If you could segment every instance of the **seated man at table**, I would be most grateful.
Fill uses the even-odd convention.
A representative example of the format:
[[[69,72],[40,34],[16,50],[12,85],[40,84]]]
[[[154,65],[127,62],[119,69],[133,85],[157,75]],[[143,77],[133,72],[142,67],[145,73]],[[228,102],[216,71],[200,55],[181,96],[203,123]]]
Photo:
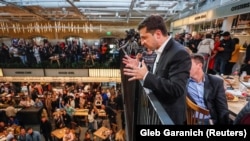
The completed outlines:
[[[34,129],[30,127],[29,128],[28,127],[26,131],[27,131],[26,137],[26,141],[43,141],[41,140],[41,136],[40,132],[32,130]]]
[[[203,55],[199,54],[192,54],[191,57],[192,65],[190,71],[190,79],[189,77],[187,88],[188,92],[187,96],[194,102],[201,107],[202,107],[209,110],[210,114],[210,115],[206,117],[206,124],[211,124],[211,120],[213,125],[214,124],[229,124],[229,112],[226,98],[223,79],[219,78],[219,77],[204,73],[203,69],[204,61],[205,61]]]

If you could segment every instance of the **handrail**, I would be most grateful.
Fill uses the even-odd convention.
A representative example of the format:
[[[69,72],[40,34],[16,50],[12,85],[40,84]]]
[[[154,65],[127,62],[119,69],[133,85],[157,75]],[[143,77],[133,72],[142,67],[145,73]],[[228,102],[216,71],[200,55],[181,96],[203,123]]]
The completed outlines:
[[[172,120],[159,101],[153,93],[147,94],[146,93],[140,83],[137,81],[128,82],[127,80],[127,76],[122,75],[122,87],[124,103],[124,112],[126,121],[125,125],[126,125],[126,135],[127,140],[132,141],[136,141],[135,135],[136,131],[136,125],[174,125],[173,121]],[[121,70],[121,74],[123,74],[122,69]]]
[[[151,93],[147,95],[152,106],[157,114],[162,125],[172,125],[174,124],[172,120],[169,116],[167,112],[166,113],[164,109],[156,97],[153,93]]]
[[[137,106],[138,111],[136,112],[138,113],[136,119],[137,117],[137,124],[141,125],[172,125],[174,124],[172,120],[169,116],[167,112],[165,110],[162,105],[153,93],[146,94],[146,93],[141,85],[138,85],[140,92],[138,93],[139,97],[138,99]]]

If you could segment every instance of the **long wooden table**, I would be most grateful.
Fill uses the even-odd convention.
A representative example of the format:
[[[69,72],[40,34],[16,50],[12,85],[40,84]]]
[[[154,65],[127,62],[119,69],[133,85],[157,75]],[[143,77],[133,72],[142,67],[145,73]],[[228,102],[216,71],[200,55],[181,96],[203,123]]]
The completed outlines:
[[[73,116],[88,116],[88,113],[89,109],[75,109],[75,113],[74,111]]]
[[[63,129],[56,129],[51,132],[51,134],[52,136],[57,138],[58,139],[62,139],[65,133],[66,128],[61,128]]]
[[[107,115],[105,111],[106,110],[98,109],[98,116],[101,117],[106,117]]]
[[[234,120],[243,107],[249,102],[245,100],[240,100],[238,101],[228,101],[228,108],[230,113],[230,117],[233,121]]]
[[[237,96],[238,98],[238,100],[236,101],[228,101],[228,108],[230,113],[230,117],[233,121],[234,120],[243,107],[249,102],[247,100],[246,102],[246,97],[241,96]],[[223,76],[224,80],[224,82],[227,86],[228,87],[233,87],[235,91],[236,90],[239,90],[239,86],[242,82],[239,81],[239,77],[237,76]],[[248,93],[247,95],[249,95]]]

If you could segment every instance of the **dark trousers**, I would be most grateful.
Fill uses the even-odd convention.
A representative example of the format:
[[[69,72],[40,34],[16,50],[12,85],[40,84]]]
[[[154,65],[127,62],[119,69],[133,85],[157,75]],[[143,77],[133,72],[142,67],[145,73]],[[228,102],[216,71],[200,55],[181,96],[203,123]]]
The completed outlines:
[[[228,62],[225,66],[225,70],[224,75],[231,75],[232,74],[232,70],[234,66],[236,63],[234,62]]]
[[[244,71],[246,71],[248,76],[249,74],[250,76],[250,64],[242,64],[240,70],[240,74]]]
[[[45,139],[45,141],[53,141],[52,137],[50,133],[45,133],[47,134],[43,134],[43,135]]]

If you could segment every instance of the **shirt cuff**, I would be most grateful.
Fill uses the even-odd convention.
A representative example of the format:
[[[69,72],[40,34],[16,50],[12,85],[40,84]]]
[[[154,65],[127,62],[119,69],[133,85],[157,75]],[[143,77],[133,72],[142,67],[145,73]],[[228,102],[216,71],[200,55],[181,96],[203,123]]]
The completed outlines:
[[[140,68],[142,66],[142,62],[139,62],[138,68]]]
[[[145,79],[149,72],[150,71],[147,71],[143,78],[143,83]]]

